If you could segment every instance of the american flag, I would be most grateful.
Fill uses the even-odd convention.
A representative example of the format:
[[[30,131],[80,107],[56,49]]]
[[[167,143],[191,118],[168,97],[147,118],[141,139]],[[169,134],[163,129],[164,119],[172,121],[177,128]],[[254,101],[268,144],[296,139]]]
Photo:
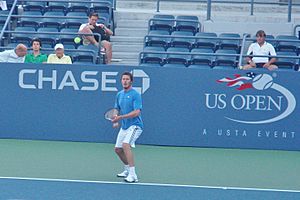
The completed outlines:
[[[249,72],[245,74],[247,75],[245,76],[243,76],[239,74],[235,74],[234,77],[235,78],[231,78],[227,77],[217,80],[217,82],[222,83],[227,83],[227,86],[230,87],[238,87],[235,89],[239,90],[243,90],[251,88],[253,88],[252,83],[252,81],[251,80],[257,75],[253,72]]]

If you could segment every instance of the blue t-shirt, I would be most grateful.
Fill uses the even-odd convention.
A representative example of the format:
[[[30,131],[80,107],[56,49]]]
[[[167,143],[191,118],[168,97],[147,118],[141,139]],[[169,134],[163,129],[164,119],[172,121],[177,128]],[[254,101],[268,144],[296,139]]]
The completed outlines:
[[[142,110],[142,101],[141,96],[136,90],[132,89],[125,91],[123,90],[119,92],[118,93],[116,96],[115,105],[114,107],[120,111],[120,115],[128,114],[129,113],[135,110],[139,110],[138,109]],[[130,118],[122,119],[122,129],[126,130],[127,129],[131,126],[134,125],[138,126],[141,128],[143,128],[143,124],[141,116],[141,113],[139,116],[132,118]]]

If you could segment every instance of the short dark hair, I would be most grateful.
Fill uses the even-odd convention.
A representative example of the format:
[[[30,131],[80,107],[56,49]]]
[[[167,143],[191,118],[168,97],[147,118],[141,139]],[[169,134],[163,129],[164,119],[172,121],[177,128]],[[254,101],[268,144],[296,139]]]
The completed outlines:
[[[34,42],[39,42],[40,47],[42,47],[42,43],[40,39],[38,38],[34,38],[33,40],[32,38],[31,45],[32,46]]]
[[[261,37],[266,37],[266,33],[262,30],[259,30],[258,32],[257,30],[256,37],[260,36]]]
[[[99,17],[98,13],[94,12],[92,12],[89,14],[89,18],[94,17],[92,16],[99,18]]]
[[[124,72],[121,77],[121,78],[125,75],[129,76],[131,81],[133,81],[133,75],[129,72]]]

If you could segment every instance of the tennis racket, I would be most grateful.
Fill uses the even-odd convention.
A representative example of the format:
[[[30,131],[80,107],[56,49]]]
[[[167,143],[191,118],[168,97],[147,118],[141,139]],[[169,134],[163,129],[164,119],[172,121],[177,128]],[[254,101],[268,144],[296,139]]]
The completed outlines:
[[[111,109],[108,109],[110,110],[106,111],[104,115],[105,119],[110,120],[108,121],[112,121],[116,115],[117,116],[119,113],[120,112],[116,109],[115,108]],[[119,125],[119,123],[117,122],[115,123],[113,123],[113,127],[118,127]]]

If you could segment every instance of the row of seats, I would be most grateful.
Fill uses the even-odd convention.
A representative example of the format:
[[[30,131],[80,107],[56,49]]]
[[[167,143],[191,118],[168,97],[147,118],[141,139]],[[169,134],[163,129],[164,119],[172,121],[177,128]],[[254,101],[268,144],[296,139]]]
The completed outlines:
[[[190,32],[182,31],[173,31],[170,36],[168,31],[158,30],[153,30],[148,32],[150,33],[145,37],[145,46],[160,46],[165,48],[172,47],[185,47],[190,49],[197,48],[209,48],[214,50],[219,49],[232,49],[238,51],[241,47],[241,43],[242,39],[240,35],[236,33],[223,33],[219,34],[219,37],[216,33],[206,32],[199,32],[194,35]],[[300,40],[296,36],[286,35],[278,35],[276,38],[271,35],[267,35],[266,41],[270,42],[278,51],[289,51],[298,52],[300,48]],[[255,38],[248,39],[246,40],[253,42],[255,41]]]
[[[111,14],[113,5],[110,1],[104,0],[102,0],[98,2],[74,2],[70,1],[60,2],[46,1],[36,2],[38,1],[33,2],[27,1],[23,6],[24,10],[27,11],[40,11],[44,13],[44,12],[51,11],[60,11],[64,12],[73,11],[77,11],[89,13],[92,12],[97,12]]]
[[[206,68],[213,67],[227,67],[233,68],[237,67],[239,55],[236,50],[220,49],[215,51],[215,52],[211,49],[192,49],[191,52],[185,48],[171,47],[166,50],[162,47],[145,47],[142,53],[141,52],[140,62],[143,65],[150,65],[165,66],[166,64],[170,65],[183,66],[197,65],[198,67],[201,66]],[[278,59],[276,65],[280,66],[280,68],[287,69],[294,69],[299,63],[299,58],[287,58],[283,57]],[[278,52],[278,56],[297,56],[296,52]]]
[[[72,11],[65,14],[65,13],[57,11],[49,11],[42,14],[42,12],[38,11],[24,11],[18,18],[17,22],[17,26],[24,26],[37,28],[42,27],[52,27],[60,29],[65,27],[70,28],[79,28],[81,24],[86,23],[87,23],[88,19],[88,14],[84,12],[74,12]],[[111,23],[109,17],[101,14],[100,19],[99,17],[98,23],[102,23],[109,27],[111,26]]]
[[[167,31],[154,30],[149,32],[149,33],[145,38],[145,46],[160,46],[166,48],[171,47],[169,46],[176,47],[185,47],[190,49],[202,47],[211,49],[215,50],[218,48],[224,49],[223,48],[236,50],[240,50],[240,39],[241,39],[239,34],[231,33],[223,33],[219,35],[219,38],[216,33],[202,32],[196,33],[195,36],[190,32],[182,31],[173,31],[170,36]],[[229,38],[227,39],[219,39],[221,38]]]
[[[197,16],[187,16],[183,15],[175,17],[176,16],[170,15],[162,15],[158,14],[153,16],[153,18],[149,20],[149,30],[164,30],[170,33],[174,31],[185,31],[190,32],[194,34],[202,29],[201,28],[201,24]]]

